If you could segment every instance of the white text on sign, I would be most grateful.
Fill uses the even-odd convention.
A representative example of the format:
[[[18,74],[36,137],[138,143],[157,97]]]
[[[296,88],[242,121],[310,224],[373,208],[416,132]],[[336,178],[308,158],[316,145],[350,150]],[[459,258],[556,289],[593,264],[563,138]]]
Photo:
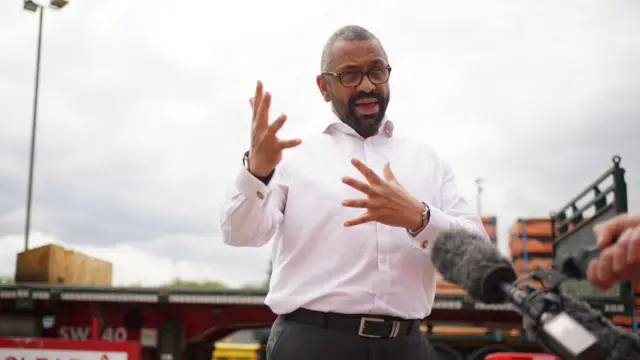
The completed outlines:
[[[59,337],[63,339],[76,340],[89,340],[91,331],[90,327],[74,326],[61,326],[59,329]],[[115,341],[119,342],[128,340],[128,334],[126,328],[122,327],[106,327],[102,333],[101,340],[106,341]]]

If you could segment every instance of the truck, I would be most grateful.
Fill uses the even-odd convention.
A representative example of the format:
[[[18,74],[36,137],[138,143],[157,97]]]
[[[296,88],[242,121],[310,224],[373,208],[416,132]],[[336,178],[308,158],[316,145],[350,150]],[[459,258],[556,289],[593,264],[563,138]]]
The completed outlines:
[[[88,286],[23,282],[0,285],[0,352],[6,360],[22,360],[46,358],[92,360],[201,360],[220,359],[234,350],[234,344],[220,345],[216,355],[216,342],[239,330],[253,329],[264,337],[276,316],[264,305],[265,291],[239,290]],[[554,261],[594,242],[588,233],[595,222],[626,211],[626,187],[619,157],[615,157],[612,168],[564,206],[547,217],[518,219],[511,230],[511,256],[517,269],[524,274],[536,267],[549,267]],[[442,360],[478,360],[497,352],[543,352],[532,338],[522,332],[520,316],[508,305],[487,305],[468,298],[463,291],[450,284],[440,282],[432,312],[420,328],[430,340]],[[637,317],[634,292],[629,284],[622,284],[608,292],[600,292],[581,281],[565,285],[567,292],[584,300],[630,330],[637,332]],[[256,344],[237,345],[235,359],[255,359],[260,346]],[[496,217],[484,217],[483,221],[493,243],[497,242]],[[584,197],[593,194],[593,199],[585,203]],[[613,178],[609,185],[603,185],[608,178]],[[36,350],[24,352],[36,346]]]

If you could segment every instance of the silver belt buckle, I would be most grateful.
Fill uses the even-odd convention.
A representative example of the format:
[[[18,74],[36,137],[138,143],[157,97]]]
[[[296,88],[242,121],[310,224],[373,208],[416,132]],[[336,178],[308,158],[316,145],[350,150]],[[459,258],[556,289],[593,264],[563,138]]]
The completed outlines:
[[[358,333],[359,336],[369,338],[382,338],[382,336],[374,335],[369,334],[365,333],[365,327],[367,322],[376,322],[380,323],[380,322],[384,323],[386,321],[379,318],[365,317],[360,318],[360,323]],[[392,326],[391,331],[388,338],[395,338],[399,334],[400,326],[400,321],[392,321]]]

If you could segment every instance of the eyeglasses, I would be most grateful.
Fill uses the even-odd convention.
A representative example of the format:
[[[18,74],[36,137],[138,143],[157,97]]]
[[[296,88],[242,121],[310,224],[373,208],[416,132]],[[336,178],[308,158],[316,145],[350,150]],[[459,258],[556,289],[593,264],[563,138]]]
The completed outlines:
[[[346,87],[356,87],[361,84],[364,77],[366,75],[372,84],[381,84],[385,83],[389,80],[391,69],[390,65],[385,67],[375,67],[366,71],[356,70],[348,70],[340,72],[323,72],[321,75],[337,77],[342,85]]]

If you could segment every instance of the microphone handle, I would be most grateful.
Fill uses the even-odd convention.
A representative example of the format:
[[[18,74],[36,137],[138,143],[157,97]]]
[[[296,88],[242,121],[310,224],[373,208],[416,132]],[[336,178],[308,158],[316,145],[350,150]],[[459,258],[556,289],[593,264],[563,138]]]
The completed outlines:
[[[573,279],[582,280],[586,279],[587,270],[591,262],[599,257],[601,253],[601,248],[595,248],[590,250],[584,251],[574,256],[570,256],[562,262],[561,268],[561,272],[566,275]]]
[[[589,250],[579,252],[577,255],[570,256],[561,262],[560,270],[562,273],[570,278],[578,280],[585,280],[588,267],[591,262],[592,261],[600,256],[602,249],[596,247]],[[612,239],[611,245],[615,244],[619,238],[617,236]]]
[[[561,296],[563,311],[555,316],[560,316],[564,313],[596,338],[599,345],[607,354],[603,357],[598,356],[592,360],[635,360],[640,359],[640,339],[637,335],[627,332],[616,326],[599,312],[584,302],[562,294]],[[589,336],[578,336],[578,333],[566,334],[561,335],[562,331],[556,332],[551,329],[547,328],[542,338],[537,339],[546,350],[554,354],[554,348],[558,345],[558,339],[563,343],[576,345],[575,341],[581,337],[585,339]],[[532,319],[525,317],[523,323],[524,329],[529,333],[535,335],[541,324],[535,324]],[[535,301],[529,304],[530,310],[534,313],[542,309],[543,301]],[[562,360],[575,359],[583,359],[579,357],[567,357]],[[578,344],[582,343],[586,345],[586,341],[577,341]],[[558,357],[564,354],[555,353]],[[582,356],[587,356],[583,351]]]

